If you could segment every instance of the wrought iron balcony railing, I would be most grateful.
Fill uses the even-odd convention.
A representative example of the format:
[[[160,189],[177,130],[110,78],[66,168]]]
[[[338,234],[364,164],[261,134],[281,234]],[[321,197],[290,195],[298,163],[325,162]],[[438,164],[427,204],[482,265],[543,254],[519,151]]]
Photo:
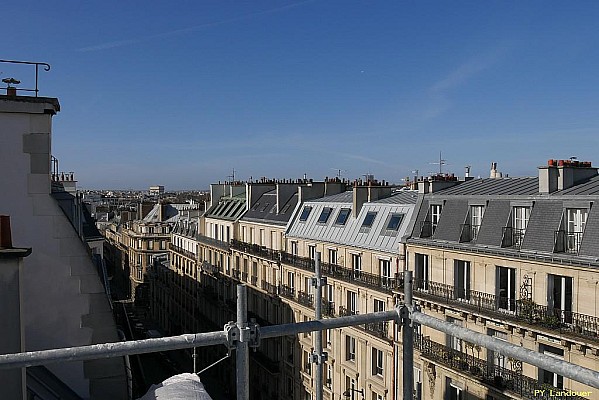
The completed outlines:
[[[273,295],[278,295],[278,288],[277,286],[270,283],[268,281],[262,280],[262,289],[266,291],[267,291],[268,294]]]
[[[524,398],[531,398],[549,400],[555,398],[550,393],[559,393],[561,389],[545,384],[522,374],[522,363],[517,360],[510,362],[511,369],[499,366],[474,356],[474,352],[478,352],[475,346],[471,346],[471,353],[460,351],[433,341],[426,337],[416,334],[414,338],[414,347],[419,350],[422,356],[452,369],[463,371],[472,377],[482,382],[499,389],[509,391],[517,394]],[[573,396],[568,399],[584,399],[581,397]]]
[[[555,231],[554,240],[555,240],[554,251],[557,252],[564,252],[569,253],[578,254],[582,240],[583,236],[583,232],[577,231],[572,232],[564,230]]]
[[[250,281],[253,286],[257,286],[258,277],[254,275],[251,275],[250,277]]]
[[[264,246],[260,246],[256,244],[252,244],[237,240],[233,239],[230,243],[230,249],[236,250],[270,260],[277,261],[279,260],[279,252],[275,250],[272,250]]]
[[[466,289],[457,290],[454,286],[431,281],[423,281],[419,279],[414,279],[414,289],[416,298],[429,299],[437,303],[454,305],[458,308],[495,315],[502,320],[510,320],[544,327],[562,334],[576,335],[599,340],[599,317],[587,315],[537,304],[529,300],[518,300]]]
[[[519,229],[507,226],[502,228],[502,242],[501,247],[513,247],[520,250],[524,237],[525,233],[525,229]]]
[[[286,285],[281,285],[279,294],[283,297],[294,300],[295,298],[295,289],[290,287]]]
[[[198,256],[192,252],[184,249],[171,243],[170,246],[170,250],[174,252],[189,258],[195,260],[199,257]]]
[[[228,242],[219,240],[202,235],[197,235],[197,239],[200,243],[214,247],[215,247],[224,251],[228,252],[230,249],[229,243]]]
[[[313,308],[314,306],[314,296],[313,294],[302,291],[298,291],[297,302],[305,306]]]

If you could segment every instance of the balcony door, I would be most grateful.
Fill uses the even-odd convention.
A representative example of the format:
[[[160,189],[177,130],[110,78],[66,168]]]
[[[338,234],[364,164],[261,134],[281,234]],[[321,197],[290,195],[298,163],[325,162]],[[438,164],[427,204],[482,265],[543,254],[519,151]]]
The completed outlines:
[[[415,280],[414,285],[416,289],[424,290],[424,291],[428,290],[429,272],[429,257],[428,255],[416,253],[415,256]]]
[[[571,277],[555,275],[548,275],[548,299],[547,303],[549,311],[554,313],[560,320],[562,322],[566,322],[568,323],[572,321],[573,287],[573,278]]]
[[[566,214],[567,218],[567,250],[570,252],[578,252],[582,240],[582,236],[586,223],[588,211],[585,209],[568,209]]]
[[[454,260],[454,295],[456,299],[463,300],[469,300],[470,294],[470,262],[461,260]]]
[[[516,281],[515,276],[516,272],[515,268],[513,268],[498,266],[496,269],[496,291],[497,305],[499,309],[513,312],[515,311],[516,297]]]

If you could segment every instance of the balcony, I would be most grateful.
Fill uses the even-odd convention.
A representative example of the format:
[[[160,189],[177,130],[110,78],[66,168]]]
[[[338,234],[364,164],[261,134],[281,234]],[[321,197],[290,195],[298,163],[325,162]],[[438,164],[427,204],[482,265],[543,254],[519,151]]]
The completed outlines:
[[[233,239],[230,244],[230,248],[233,250],[236,250],[253,255],[266,259],[273,261],[279,261],[279,252],[275,250],[272,250],[264,246],[260,246],[256,244],[252,244]]]
[[[529,300],[518,300],[466,289],[457,289],[453,286],[436,282],[414,279],[414,287],[415,297],[432,301],[439,304],[449,304],[458,308],[488,315],[501,320],[510,320],[531,325],[538,325],[561,334],[589,338],[599,341],[599,317],[581,314],[570,311],[566,311],[537,304]]]
[[[214,265],[206,261],[204,261],[201,265],[201,270],[205,272],[214,276],[218,275],[218,274],[222,273],[222,268],[223,267]]]
[[[434,233],[433,226],[431,221],[422,221],[420,225],[420,233],[419,237],[422,238],[430,238],[433,234]]]
[[[460,242],[468,242],[475,241],[477,238],[480,227],[480,225],[462,224],[460,224],[461,230],[460,238]]]
[[[257,286],[258,277],[254,275],[251,275],[250,278],[251,285],[256,286]]]
[[[571,232],[563,230],[555,231],[554,237],[555,241],[554,250],[556,252],[562,252],[574,254],[578,254],[582,240],[583,236],[583,232]]]
[[[286,285],[281,285],[280,290],[280,296],[293,300],[295,300],[295,289],[290,287]]]
[[[246,272],[241,272],[241,280],[245,282],[248,282],[248,273]]]
[[[524,237],[525,233],[525,229],[520,229],[509,227],[502,227],[502,242],[501,247],[511,247],[515,248],[519,250],[521,247]]]
[[[300,291],[298,291],[297,302],[307,307],[313,308],[314,306],[314,295],[306,292]]]
[[[362,330],[379,338],[385,339],[389,338],[388,332],[388,328],[389,324],[388,321],[376,323],[370,323],[363,325],[355,326]],[[346,307],[340,306],[339,309],[339,317],[355,315],[359,314],[359,312],[350,310]]]
[[[322,302],[322,315],[324,316],[331,317],[335,317],[335,303],[331,301],[327,301],[323,299]]]
[[[237,269],[233,269],[232,271],[232,275],[234,279],[240,280],[241,271]]]
[[[197,239],[200,243],[217,248],[224,251],[229,252],[230,248],[229,243],[219,240],[215,239],[205,236],[201,235],[197,235]]]
[[[193,260],[197,260],[197,255],[193,253],[178,246],[174,245],[171,242],[170,246],[170,250],[176,253],[184,256]]]
[[[356,315],[360,313],[356,310],[351,310],[343,306],[339,306],[339,314],[338,312],[339,317],[342,317]]]
[[[264,290],[270,295],[278,295],[278,288],[277,286],[270,283],[267,281],[263,280],[261,281],[262,285],[261,286],[263,290]]]
[[[471,346],[471,353],[456,350],[444,345],[432,341],[427,337],[416,334],[414,338],[414,348],[420,351],[422,357],[454,370],[461,371],[473,378],[487,385],[503,391],[508,391],[516,394],[524,398],[530,398],[546,400],[553,399],[551,389],[555,394],[561,390],[552,386],[538,382],[539,381],[522,374],[521,362],[516,360],[510,363],[511,369],[492,364],[487,361],[474,356],[475,352],[479,353],[475,346]],[[568,399],[584,399],[577,396],[572,396]]]

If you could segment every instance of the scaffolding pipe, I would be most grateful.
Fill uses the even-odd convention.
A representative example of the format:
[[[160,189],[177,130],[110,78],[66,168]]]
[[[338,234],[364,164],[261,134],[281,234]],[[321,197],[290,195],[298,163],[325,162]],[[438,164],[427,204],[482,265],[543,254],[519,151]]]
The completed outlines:
[[[315,359],[316,363],[315,386],[315,396],[316,400],[323,400],[323,369],[322,356],[323,352],[322,335],[322,331],[320,330],[315,332]],[[315,294],[314,298],[315,310],[315,320],[320,321],[322,318],[322,287],[321,280],[322,276],[321,271],[321,265],[320,261],[321,253],[316,251],[315,256]]]
[[[402,334],[403,360],[403,400],[413,400],[413,380],[414,362],[413,358],[414,354],[413,345],[413,327],[409,312],[412,308],[412,271],[404,271],[404,300],[405,304],[402,308]]]
[[[121,342],[108,343],[74,347],[0,355],[0,369],[18,368],[74,361],[79,361],[108,358],[120,356],[184,349],[197,346],[201,347],[227,343],[227,334],[223,331],[206,333],[186,334],[178,336]]]
[[[239,332],[239,337],[236,343],[236,366],[237,400],[249,400],[249,346],[250,334],[247,321],[247,286],[240,284],[237,287],[237,328]]]
[[[323,319],[319,321],[310,321],[277,325],[260,327],[260,338],[264,339],[282,336],[293,336],[302,333],[332,329],[365,324],[380,322],[391,320],[396,320],[399,318],[398,309],[393,310],[359,315],[354,315],[342,317]]]
[[[468,342],[480,345],[486,348],[500,353],[505,356],[514,358],[548,371],[555,373],[592,387],[599,389],[599,372],[570,363],[545,354],[527,349],[487,335],[472,331],[449,322],[432,317],[414,310],[411,314],[411,319],[415,322],[435,329]]]

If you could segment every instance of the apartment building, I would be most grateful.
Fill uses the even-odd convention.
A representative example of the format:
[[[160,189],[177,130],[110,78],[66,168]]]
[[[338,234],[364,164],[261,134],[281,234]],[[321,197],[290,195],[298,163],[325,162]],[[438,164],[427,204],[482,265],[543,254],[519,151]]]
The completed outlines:
[[[119,341],[103,279],[97,274],[101,267],[101,246],[96,246],[101,240],[86,229],[89,222],[83,212],[79,196],[67,192],[76,182],[67,178],[51,168],[52,118],[61,110],[57,98],[0,95],[0,169],[5,172],[0,177],[0,183],[4,189],[0,197],[0,214],[11,216],[12,240],[16,247],[29,249],[31,254],[22,260],[20,281],[19,285],[22,302],[20,310],[21,329],[19,333],[22,350],[32,351]],[[70,394],[84,399],[123,398],[127,396],[127,383],[123,358],[112,359],[62,363],[28,369],[26,379],[28,397],[45,396],[54,387],[54,396]],[[20,325],[10,325],[11,317],[3,330],[2,338],[7,340],[19,331]],[[6,314],[8,319],[12,312],[7,309]]]
[[[539,177],[520,178],[476,179],[461,183],[450,179],[420,182],[422,199],[411,236],[407,241],[408,267],[415,275],[414,296],[425,313],[538,352],[595,370],[599,369],[599,315],[596,309],[599,259],[599,213],[595,205],[599,197],[599,176],[590,163],[550,160],[547,166],[539,167]],[[418,398],[443,399],[460,399],[553,398],[557,392],[561,398],[599,398],[599,393],[577,382],[423,327],[418,330],[416,345],[418,356],[415,386]]]
[[[323,314],[329,317],[352,315],[393,309],[398,300],[395,292],[401,285],[400,277],[405,263],[403,238],[410,224],[418,195],[412,191],[394,191],[389,185],[366,181],[365,185],[357,182],[351,190],[335,195],[304,202],[287,230],[286,238],[289,251],[282,260],[280,295],[291,308],[296,322],[314,319],[314,291],[310,280],[314,276],[313,261],[316,252],[321,252],[322,270],[327,279],[323,297]],[[389,322],[337,329],[324,332],[323,339],[329,357],[325,367],[325,399],[335,399],[345,394],[345,398],[390,399],[398,376],[394,341],[395,325]],[[312,335],[308,334],[299,337],[299,348],[296,355],[301,371],[299,378],[295,376],[293,391],[289,391],[286,398],[299,399],[313,399],[314,377],[310,356],[314,347]]]

